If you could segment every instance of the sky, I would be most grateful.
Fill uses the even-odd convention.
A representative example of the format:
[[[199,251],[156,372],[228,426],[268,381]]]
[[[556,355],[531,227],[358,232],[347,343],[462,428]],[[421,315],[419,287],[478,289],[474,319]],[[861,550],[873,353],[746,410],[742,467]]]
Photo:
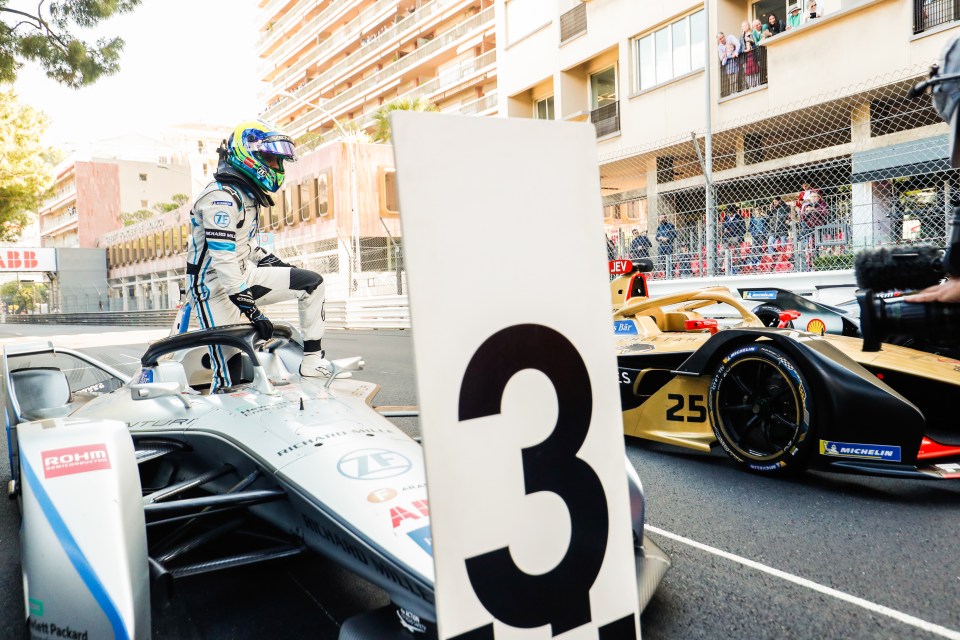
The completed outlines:
[[[77,90],[66,88],[47,78],[37,66],[27,63],[20,72],[14,88],[20,101],[46,113],[49,119],[48,129],[43,138],[45,144],[62,148],[129,133],[148,135],[154,130],[182,123],[199,123],[232,126],[241,121],[254,118],[263,109],[258,94],[262,88],[257,72],[260,61],[256,55],[258,14],[256,0],[144,0],[133,12],[110,18],[93,30],[78,31],[76,35],[87,42],[95,41],[99,35],[123,37],[125,44],[118,74],[102,78],[91,86]],[[37,7],[34,0],[26,5],[16,0],[7,4],[11,8]]]

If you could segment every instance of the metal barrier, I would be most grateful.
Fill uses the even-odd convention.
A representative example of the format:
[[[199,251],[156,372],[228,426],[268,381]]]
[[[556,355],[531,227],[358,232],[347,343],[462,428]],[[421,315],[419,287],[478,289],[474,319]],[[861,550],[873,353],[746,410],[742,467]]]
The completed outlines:
[[[327,329],[410,329],[409,301],[406,295],[392,295],[357,299],[327,301],[325,305],[326,325]],[[170,326],[176,313],[175,309],[168,310],[115,312],[85,313],[62,313],[11,315],[0,316],[0,322],[8,324],[67,324]],[[295,325],[299,322],[296,300],[264,307],[270,319],[288,321]]]

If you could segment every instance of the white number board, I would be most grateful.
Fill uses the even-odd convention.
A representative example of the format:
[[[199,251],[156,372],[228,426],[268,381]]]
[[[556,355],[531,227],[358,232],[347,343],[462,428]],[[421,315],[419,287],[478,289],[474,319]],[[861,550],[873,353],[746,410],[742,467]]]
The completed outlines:
[[[398,111],[392,121],[405,258],[408,273],[415,357],[434,545],[439,633],[442,640],[632,640],[639,637],[639,615],[613,335],[594,128],[590,124],[475,118]]]

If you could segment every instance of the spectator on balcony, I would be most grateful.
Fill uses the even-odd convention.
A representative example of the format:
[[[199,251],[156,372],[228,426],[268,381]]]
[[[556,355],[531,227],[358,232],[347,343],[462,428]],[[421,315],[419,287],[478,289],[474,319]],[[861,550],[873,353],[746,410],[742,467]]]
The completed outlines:
[[[726,208],[721,226],[721,236],[725,245],[732,248],[738,247],[742,243],[744,234],[746,230],[744,220],[734,204],[730,204]]]
[[[823,17],[824,13],[820,8],[819,10],[816,0],[809,0],[807,6],[807,13],[805,19],[807,21],[815,19],[821,17]]]
[[[798,194],[796,205],[798,212],[802,211],[803,206],[805,202],[810,201],[813,193],[817,193],[821,201],[823,196],[822,191],[814,187],[807,181],[802,183],[802,188]]]
[[[739,75],[740,71],[739,54],[735,46],[728,36],[725,55],[721,59],[721,66],[723,67],[726,77],[721,86],[721,95],[727,95],[738,92],[743,90]]]
[[[749,223],[749,230],[753,246],[757,249],[755,257],[759,260],[759,255],[762,249],[768,247],[770,238],[769,227],[769,221],[767,217],[767,213],[762,207],[756,207],[751,211],[751,215]]]
[[[659,224],[656,231],[656,238],[658,246],[659,269],[667,273],[670,261],[674,252],[674,244],[677,234],[676,228],[673,224],[669,222],[666,215],[661,215]]]
[[[767,218],[769,233],[768,253],[773,253],[774,247],[782,247],[786,245],[791,224],[792,212],[790,206],[779,196],[775,196],[772,200],[771,204],[768,210]]]
[[[764,36],[764,34],[768,29],[766,25],[762,23],[760,19],[755,19],[752,24],[752,28],[751,33],[753,40],[755,44],[759,42]]]
[[[631,259],[649,258],[651,248],[652,244],[645,231],[641,234],[638,229],[634,229],[631,244],[630,255]]]
[[[752,34],[746,34],[744,37],[742,58],[744,75],[746,79],[747,88],[753,88],[759,86],[761,81],[760,69],[760,65],[757,59],[757,53]]]
[[[765,26],[771,35],[776,35],[786,30],[786,28],[783,21],[779,20],[775,14],[771,12],[767,18],[767,23]]]
[[[741,33],[739,38],[742,46],[745,40],[746,36],[752,36],[753,31],[749,22],[743,21],[741,24]]]
[[[681,245],[680,251],[677,258],[678,266],[678,275],[682,278],[690,277],[694,274],[691,265],[691,261],[692,257],[689,246],[684,244],[685,245]]]
[[[725,35],[722,31],[717,34],[718,47],[717,45],[718,55],[722,65],[725,63],[728,55],[728,45],[733,43],[734,51],[734,57],[740,54],[740,43],[736,37],[732,35]]]
[[[798,27],[803,23],[801,12],[801,8],[799,4],[796,4],[791,6],[788,12],[788,15],[786,27],[787,30]]]

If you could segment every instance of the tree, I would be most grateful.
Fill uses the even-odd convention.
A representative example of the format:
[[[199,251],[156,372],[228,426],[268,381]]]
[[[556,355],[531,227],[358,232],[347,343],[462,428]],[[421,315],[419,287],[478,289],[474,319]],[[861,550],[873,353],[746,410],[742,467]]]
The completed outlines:
[[[36,211],[40,201],[52,183],[51,161],[56,159],[55,155],[41,146],[40,137],[46,127],[45,116],[26,105],[20,104],[12,91],[0,92],[0,241],[16,240],[30,219],[29,212]]]
[[[119,59],[124,43],[120,37],[98,39],[95,44],[87,43],[74,35],[75,30],[93,27],[110,16],[131,12],[142,0],[64,0],[51,2],[44,8],[45,0],[40,0],[34,12],[8,8],[9,0],[0,0],[0,82],[13,83],[24,59],[37,62],[51,79],[70,87],[77,88],[93,83],[102,76],[115,74],[119,67]]]
[[[373,136],[374,142],[389,142],[391,134],[389,119],[390,114],[395,111],[404,111],[435,112],[439,110],[436,105],[421,97],[418,97],[413,99],[407,98],[396,100],[382,106],[374,112],[373,117],[375,125],[375,130]]]
[[[190,196],[180,193],[171,196],[172,202],[161,202],[153,204],[153,210],[145,209],[141,209],[131,212],[125,212],[121,213],[121,220],[125,226],[131,226],[143,221],[150,219],[157,215],[169,212],[179,208],[185,204],[190,200]]]
[[[49,292],[45,284],[30,282],[20,282],[16,280],[11,280],[0,285],[0,298],[10,312],[33,309],[36,304],[43,304],[48,302]]]

